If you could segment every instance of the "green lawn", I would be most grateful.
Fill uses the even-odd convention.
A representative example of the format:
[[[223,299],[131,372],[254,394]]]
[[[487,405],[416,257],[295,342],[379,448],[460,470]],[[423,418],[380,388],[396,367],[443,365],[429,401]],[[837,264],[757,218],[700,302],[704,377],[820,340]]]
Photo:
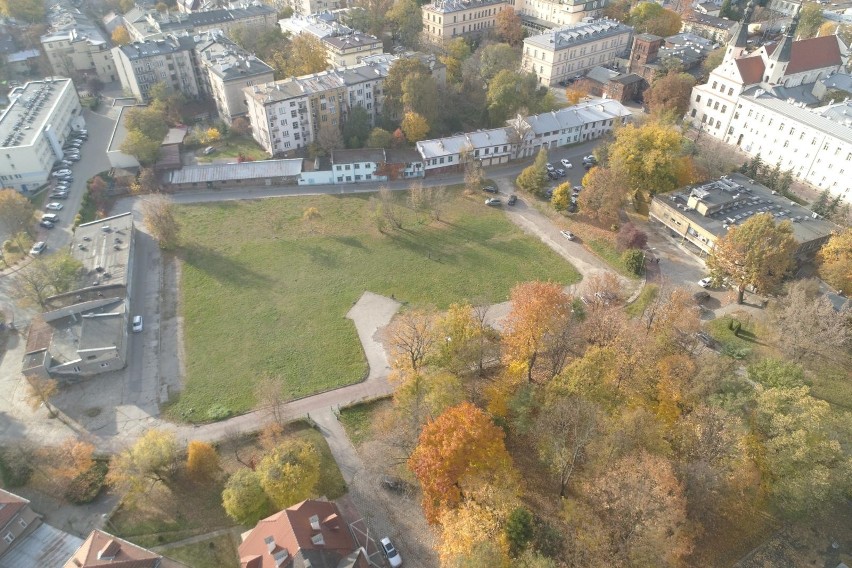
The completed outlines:
[[[196,158],[199,163],[211,162],[215,159],[228,158],[233,158],[235,161],[241,153],[246,157],[255,160],[262,160],[269,159],[268,153],[264,150],[250,137],[239,137],[227,138],[221,141],[209,144],[217,149],[210,155],[205,156],[203,153],[204,148],[199,148],[196,152]]]
[[[628,315],[635,318],[642,316],[642,315],[650,304],[657,298],[659,291],[659,287],[654,284],[646,284],[643,288],[636,300],[625,309]]]
[[[633,279],[639,279],[640,276],[627,269],[614,243],[602,238],[593,238],[584,242],[591,250],[605,261],[609,265],[623,276]]]
[[[237,541],[232,534],[224,534],[198,543],[172,548],[166,548],[161,552],[167,557],[181,562],[192,568],[238,568],[240,564],[237,546]]]
[[[183,206],[178,212],[182,228],[182,313],[184,320],[187,373],[184,390],[168,409],[170,417],[192,421],[206,421],[210,407],[220,406],[239,413],[254,407],[253,385],[263,375],[278,377],[286,396],[299,397],[360,381],[368,370],[354,326],[344,315],[367,289],[412,304],[431,304],[443,309],[456,300],[480,298],[502,302],[516,283],[536,279],[551,279],[567,285],[580,280],[577,271],[538,240],[524,235],[499,209],[485,207],[480,196],[468,198],[452,190],[441,222],[430,222],[427,215],[402,208],[403,228],[383,236],[376,228],[373,196],[320,196]],[[309,226],[301,218],[307,207],[316,207],[322,218]],[[407,195],[396,193],[397,201],[404,203]]]
[[[387,407],[390,403],[388,399],[382,399],[378,400],[357,404],[340,410],[340,420],[352,444],[356,446],[370,438],[372,434],[372,423],[376,411]]]
[[[707,322],[706,327],[707,331],[720,345],[720,352],[736,359],[747,359],[757,346],[761,345],[757,339],[755,324],[748,322],[744,319],[728,316],[724,316]],[[736,336],[729,326],[732,320],[741,324],[740,336]]]

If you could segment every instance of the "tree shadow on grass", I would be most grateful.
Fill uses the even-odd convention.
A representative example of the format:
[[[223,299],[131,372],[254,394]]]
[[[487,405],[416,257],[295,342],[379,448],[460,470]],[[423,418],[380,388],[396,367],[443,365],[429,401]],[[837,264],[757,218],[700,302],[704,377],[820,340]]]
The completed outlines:
[[[191,244],[184,247],[180,255],[183,261],[199,270],[224,283],[233,284],[243,287],[259,287],[271,284],[269,277],[259,273],[246,264],[241,263],[214,250],[197,244]]]
[[[368,250],[361,241],[360,239],[351,236],[347,237],[339,236],[331,236],[330,239],[340,244],[354,248],[360,248],[358,249]]]
[[[312,262],[325,268],[334,269],[340,267],[340,262],[337,254],[318,245],[306,244],[301,245],[302,250],[306,253]]]

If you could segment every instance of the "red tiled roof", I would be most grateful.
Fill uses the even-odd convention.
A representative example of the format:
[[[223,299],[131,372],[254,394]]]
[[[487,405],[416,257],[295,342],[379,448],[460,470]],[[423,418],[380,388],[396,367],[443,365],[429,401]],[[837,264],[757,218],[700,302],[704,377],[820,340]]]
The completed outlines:
[[[1,489],[0,490],[0,528],[5,527],[8,523],[14,519],[16,515],[29,504],[29,501],[18,496]]]
[[[66,563],[65,568],[93,568],[98,567],[121,568],[157,568],[160,564],[161,556],[157,554],[101,531],[93,530],[72,558]]]
[[[743,81],[743,84],[748,85],[758,83],[762,81],[765,65],[761,56],[752,56],[750,57],[736,59],[736,64]]]
[[[787,75],[813,70],[826,68],[843,64],[838,42],[835,35],[827,35],[793,42],[790,57],[790,61],[786,70]]]

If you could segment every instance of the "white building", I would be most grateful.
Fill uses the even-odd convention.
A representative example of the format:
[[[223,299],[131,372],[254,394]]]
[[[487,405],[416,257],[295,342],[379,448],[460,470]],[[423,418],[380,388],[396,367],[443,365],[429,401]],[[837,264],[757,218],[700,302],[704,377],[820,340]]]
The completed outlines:
[[[597,18],[603,16],[603,10],[607,3],[606,0],[517,0],[513,3],[522,20],[524,26],[536,32],[540,32],[582,22],[585,18]]]
[[[633,29],[614,20],[602,19],[562,28],[526,38],[523,48],[522,68],[536,73],[541,84],[550,86],[581,74],[597,66],[607,65],[630,48]]]
[[[542,147],[549,149],[595,139],[611,131],[616,126],[626,123],[632,116],[632,112],[616,100],[609,99],[598,99],[547,113],[512,119],[506,122],[516,133],[516,137],[519,141],[516,158],[535,156]]]
[[[484,167],[506,163],[515,156],[517,141],[512,135],[513,131],[506,127],[494,129],[482,130],[442,138],[420,141],[416,143],[416,148],[422,157],[426,175],[461,170],[464,164],[464,159],[476,159]]]
[[[51,8],[49,16],[51,22],[50,31],[40,38],[41,43],[50,62],[55,74],[65,76],[73,75],[77,73],[96,76],[106,83],[115,81],[117,76],[109,43],[99,28],[77,9],[67,9],[58,4]]]
[[[230,8],[188,13],[160,12],[156,10],[141,8],[137,5],[123,16],[125,26],[134,41],[140,41],[161,39],[168,34],[197,33],[212,30],[221,30],[226,34],[237,28],[256,30],[257,34],[273,29],[277,24],[277,13],[275,9],[258,3]]]
[[[427,42],[439,45],[450,41],[456,37],[479,37],[494,30],[498,13],[504,9],[511,9],[510,2],[506,0],[432,0],[434,2],[421,6],[423,23],[422,39]]]
[[[31,82],[10,92],[11,103],[0,116],[0,186],[13,188],[23,192],[34,191],[47,182],[54,163],[63,156],[62,146],[66,141],[72,128],[79,128],[84,126],[78,94],[70,79],[58,78]]]

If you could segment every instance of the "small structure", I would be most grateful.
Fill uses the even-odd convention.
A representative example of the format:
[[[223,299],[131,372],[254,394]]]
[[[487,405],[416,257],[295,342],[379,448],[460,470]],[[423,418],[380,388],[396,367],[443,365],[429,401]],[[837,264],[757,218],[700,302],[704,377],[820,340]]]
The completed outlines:
[[[79,548],[66,562],[63,568],[98,568],[112,566],[126,568],[188,568],[184,564],[173,560],[102,531],[98,530],[93,530]]]
[[[281,159],[222,164],[189,166],[169,173],[166,184],[175,190],[260,185],[296,185],[302,170],[302,159]]]
[[[0,547],[0,568],[19,568],[24,567],[61,568],[67,559],[82,543],[82,539],[69,534],[43,522],[40,516],[31,509],[29,501],[4,490],[0,490],[0,534],[4,535]]]

